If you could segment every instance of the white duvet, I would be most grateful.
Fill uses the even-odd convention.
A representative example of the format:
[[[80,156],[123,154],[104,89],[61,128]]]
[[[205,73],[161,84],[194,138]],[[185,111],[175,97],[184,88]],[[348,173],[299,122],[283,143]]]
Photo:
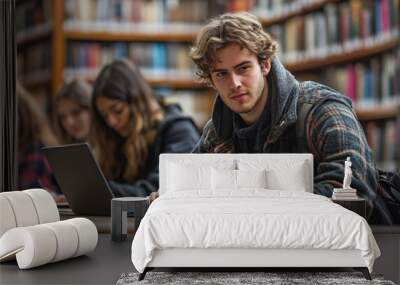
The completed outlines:
[[[195,191],[189,191],[166,193],[151,204],[137,231],[132,244],[132,261],[136,269],[141,273],[152,258],[155,249],[175,248],[225,248],[322,249],[359,249],[368,269],[372,271],[374,260],[380,255],[380,251],[372,234],[370,227],[364,218],[332,202],[327,198],[322,196],[304,192],[280,191],[271,191],[263,189],[250,189],[241,191],[211,193]]]

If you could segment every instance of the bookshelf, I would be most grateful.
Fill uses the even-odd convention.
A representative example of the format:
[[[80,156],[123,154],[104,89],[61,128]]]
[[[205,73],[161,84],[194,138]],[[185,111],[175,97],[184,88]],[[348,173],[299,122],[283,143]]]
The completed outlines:
[[[266,7],[259,12],[254,13],[259,17],[260,21],[264,26],[268,26],[282,23],[293,17],[300,15],[308,14],[317,11],[321,9],[326,5],[330,3],[337,3],[341,0],[317,0],[315,1],[296,1],[292,1],[292,3],[286,4],[287,9],[282,10],[282,6],[283,0],[281,3],[277,3],[277,11],[269,11]]]
[[[193,66],[182,58],[187,56],[188,48],[202,24],[209,18],[223,12],[247,10],[257,15],[267,31],[276,37],[280,45],[280,57],[286,67],[301,80],[315,80],[329,85],[347,95],[354,101],[357,114],[363,125],[373,148],[381,148],[387,143],[379,141],[379,137],[388,138],[394,145],[393,129],[400,129],[400,91],[395,83],[398,79],[400,55],[399,44],[399,0],[335,0],[259,1],[233,0],[223,1],[201,0],[155,0],[121,1],[93,0],[89,1],[69,0],[58,1],[56,6],[49,0],[27,0],[31,2],[48,3],[42,14],[47,15],[43,20],[17,34],[17,42],[21,51],[46,41],[50,42],[51,66],[23,74],[24,82],[28,87],[37,88],[45,86],[50,92],[50,96],[56,92],[66,78],[79,76],[93,81],[102,65],[113,58],[125,56],[138,61],[151,85],[179,101],[189,102],[192,98],[201,109],[188,102],[191,112],[202,112],[204,121],[211,110],[213,92],[205,86],[195,82],[193,76]],[[390,160],[400,160],[399,147],[394,152]],[[388,135],[377,135],[376,129],[382,132],[389,128]],[[160,52],[165,59],[158,62],[154,60]],[[369,78],[377,78],[369,85]],[[322,34],[320,29],[328,31]]]
[[[333,64],[340,64],[345,63],[352,62],[374,56],[381,53],[391,50],[397,47],[399,43],[397,39],[389,39],[378,43],[373,44],[367,47],[362,46],[355,48],[350,51],[342,51],[337,53],[333,53],[323,58],[318,58],[303,60],[299,60],[294,63],[288,63],[285,65],[292,73],[301,72],[323,68],[329,66]]]
[[[29,73],[27,73],[23,78],[23,84],[29,88],[33,88],[34,89],[38,87],[47,86],[49,86],[51,82],[51,77],[52,75],[50,70],[49,69],[45,69],[43,70],[36,71]]]
[[[105,42],[109,41],[114,42],[122,41],[123,42],[127,41],[131,42],[135,41],[142,42],[184,42],[191,43],[195,37],[197,33],[187,32],[174,33],[162,32],[147,33],[141,32],[140,33],[134,32],[115,32],[93,31],[66,30],[64,34],[66,40],[75,40],[96,41],[100,41]]]
[[[50,38],[51,34],[52,30],[51,32],[52,27],[50,22],[41,24],[38,25],[33,27],[19,32],[17,36],[16,41],[17,45],[24,46],[28,44]]]
[[[51,78],[52,74],[51,65],[51,55],[48,51],[51,47],[51,40],[53,32],[52,13],[50,10],[50,0],[44,0],[42,1],[16,1],[16,33],[17,55],[17,72],[19,81],[34,94],[37,100],[42,104],[44,109],[47,110],[49,106],[47,102],[52,99],[48,91],[51,87]]]
[[[388,106],[384,106],[368,108],[356,108],[358,118],[362,121],[364,122],[373,121],[382,121],[398,117],[400,112],[400,105],[392,105]]]

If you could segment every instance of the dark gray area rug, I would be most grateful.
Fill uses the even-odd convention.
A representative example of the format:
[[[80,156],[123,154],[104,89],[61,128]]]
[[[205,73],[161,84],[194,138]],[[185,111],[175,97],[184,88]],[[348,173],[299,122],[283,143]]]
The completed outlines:
[[[382,276],[376,275],[372,275],[373,281],[366,280],[361,272],[148,272],[144,280],[138,281],[139,273],[132,273],[122,274],[116,285],[129,285],[138,284],[142,285],[149,284],[156,284],[160,285],[165,284],[179,285],[188,284],[224,284],[222,285],[243,284],[283,284],[287,285],[298,284],[322,284],[326,285],[365,284],[396,285],[393,281],[384,280]]]

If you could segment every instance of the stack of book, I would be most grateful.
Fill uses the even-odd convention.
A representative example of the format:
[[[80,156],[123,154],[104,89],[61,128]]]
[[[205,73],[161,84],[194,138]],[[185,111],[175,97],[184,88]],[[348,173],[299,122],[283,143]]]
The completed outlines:
[[[357,194],[356,189],[352,189],[334,188],[332,199],[342,199],[340,200],[347,199],[356,199],[358,198]]]

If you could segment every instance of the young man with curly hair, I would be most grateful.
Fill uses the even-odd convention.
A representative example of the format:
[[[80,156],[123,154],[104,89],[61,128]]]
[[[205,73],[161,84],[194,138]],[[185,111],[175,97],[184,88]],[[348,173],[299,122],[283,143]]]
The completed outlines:
[[[371,222],[391,223],[390,213],[376,190],[378,178],[372,154],[360,123],[355,114],[350,100],[333,89],[315,82],[299,82],[282,64],[277,57],[278,44],[263,28],[260,22],[250,13],[224,14],[213,19],[201,29],[191,50],[190,55],[198,68],[197,74],[200,80],[213,87],[218,93],[213,110],[212,117],[205,126],[200,140],[193,151],[200,153],[312,153],[314,157],[314,193],[330,197],[334,187],[342,187],[345,157],[351,157],[353,174],[351,186],[357,189],[360,196],[366,199],[371,209],[369,217]]]

